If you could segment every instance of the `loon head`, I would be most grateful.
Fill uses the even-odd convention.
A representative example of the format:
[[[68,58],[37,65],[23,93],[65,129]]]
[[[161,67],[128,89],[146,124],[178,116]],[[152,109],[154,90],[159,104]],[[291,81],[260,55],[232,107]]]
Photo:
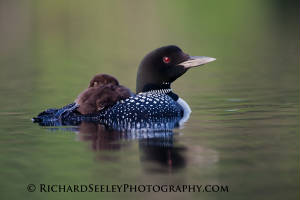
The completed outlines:
[[[136,84],[136,93],[145,92],[155,89],[170,88],[170,84],[183,74],[189,69],[193,67],[200,66],[213,61],[217,59],[203,56],[190,56],[182,51],[179,47],[172,45],[169,46],[166,46],[156,49],[145,56],[141,62],[138,70]]]

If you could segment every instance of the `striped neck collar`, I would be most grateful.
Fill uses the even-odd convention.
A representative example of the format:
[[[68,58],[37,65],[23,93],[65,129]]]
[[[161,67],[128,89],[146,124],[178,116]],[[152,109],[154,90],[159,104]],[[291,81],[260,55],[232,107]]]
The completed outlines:
[[[166,94],[172,92],[172,89],[170,88],[168,89],[156,89],[148,91],[146,91],[150,93],[161,94]]]
[[[175,101],[177,101],[179,97],[174,93],[173,92],[171,88],[171,84],[167,82],[165,82],[159,85],[152,84],[148,84],[143,88],[143,92],[138,93],[140,94],[144,94],[148,93],[153,94],[165,94],[169,96]]]
[[[172,98],[175,102],[176,101],[179,99],[178,95],[172,92],[172,89],[160,89],[158,90],[152,90],[144,92],[142,92],[138,93],[143,95],[152,94],[165,94]]]

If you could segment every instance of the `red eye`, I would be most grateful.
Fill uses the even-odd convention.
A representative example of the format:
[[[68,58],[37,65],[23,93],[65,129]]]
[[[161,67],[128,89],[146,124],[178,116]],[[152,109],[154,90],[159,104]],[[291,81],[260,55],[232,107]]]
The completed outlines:
[[[163,62],[166,63],[170,63],[170,61],[171,61],[169,57],[163,57]]]

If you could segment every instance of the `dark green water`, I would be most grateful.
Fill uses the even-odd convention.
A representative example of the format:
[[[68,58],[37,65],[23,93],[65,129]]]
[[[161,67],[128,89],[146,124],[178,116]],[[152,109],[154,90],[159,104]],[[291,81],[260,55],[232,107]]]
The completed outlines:
[[[243,1],[132,1],[128,2],[72,1],[0,1],[0,122],[0,199],[77,199],[86,198],[109,199],[155,198],[170,199],[299,199],[299,5],[298,1]],[[173,86],[175,92],[189,104],[192,110],[190,118],[183,129],[176,129],[168,147],[154,147],[150,144],[161,142],[156,140],[120,139],[120,133],[113,132],[96,138],[95,133],[102,127],[82,126],[80,132],[44,128],[32,123],[31,118],[46,108],[62,106],[73,101],[77,94],[86,87],[90,78],[97,73],[113,74],[123,84],[134,90],[137,66],[144,55],[151,50],[167,44],[175,44],[191,55],[216,57],[216,61],[201,68],[193,69],[175,82]],[[229,193],[54,193],[26,192],[27,184],[51,184],[210,184],[229,185]]]

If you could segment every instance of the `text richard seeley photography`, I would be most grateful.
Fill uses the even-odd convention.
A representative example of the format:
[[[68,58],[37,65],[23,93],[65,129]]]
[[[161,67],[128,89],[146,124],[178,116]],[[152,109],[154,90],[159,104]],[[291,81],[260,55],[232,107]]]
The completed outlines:
[[[124,192],[136,193],[163,192],[173,192],[177,193],[186,192],[229,192],[229,187],[226,185],[146,185],[116,184],[109,185],[85,184],[66,185],[56,184],[51,185],[45,184],[37,184],[39,185],[32,184],[28,184],[27,187],[28,192],[34,192],[49,193],[53,192],[64,193],[71,193],[76,192],[80,193],[91,192],[109,193]]]

